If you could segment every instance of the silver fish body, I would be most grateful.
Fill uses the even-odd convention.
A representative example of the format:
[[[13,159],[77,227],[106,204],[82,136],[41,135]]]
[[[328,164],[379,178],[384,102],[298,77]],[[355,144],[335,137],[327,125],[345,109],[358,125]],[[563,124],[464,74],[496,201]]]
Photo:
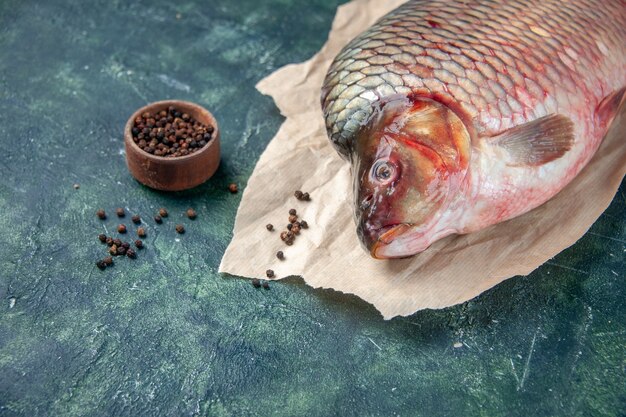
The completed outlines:
[[[419,232],[420,238],[405,239],[405,249],[397,248],[378,257],[406,256],[422,250],[435,240],[450,233],[467,233],[521,214],[541,204],[558,192],[583,168],[598,147],[623,98],[626,85],[626,2],[579,0],[564,1],[442,0],[411,0],[387,15],[343,48],[330,67],[323,86],[321,99],[328,135],[338,152],[352,163],[355,177],[355,214],[365,227],[385,229],[384,220],[372,221],[377,215],[362,199],[371,199],[379,190],[370,183],[366,196],[358,194],[367,176],[360,165],[363,156],[358,152],[370,152],[376,145],[372,142],[368,151],[358,148],[365,131],[389,139],[381,123],[386,103],[409,98],[428,103],[462,122],[467,140],[467,150],[438,144],[436,136],[420,143],[444,155],[440,158],[447,169],[450,148],[467,160],[466,165],[457,161],[454,170],[460,174],[454,186],[447,185],[448,195],[441,203],[437,213],[430,216],[428,228],[398,218],[391,225],[410,224],[413,235]],[[386,194],[390,193],[390,184],[384,184]],[[387,115],[385,121],[397,120]],[[459,142],[448,138],[446,143]]]

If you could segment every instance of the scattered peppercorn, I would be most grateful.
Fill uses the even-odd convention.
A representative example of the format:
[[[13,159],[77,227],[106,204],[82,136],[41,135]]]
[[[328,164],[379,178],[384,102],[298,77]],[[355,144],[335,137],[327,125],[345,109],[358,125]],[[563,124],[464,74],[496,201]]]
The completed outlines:
[[[116,254],[120,256],[124,255],[125,254],[127,250],[122,246],[121,246],[117,248]]]
[[[186,214],[188,218],[193,220],[194,219],[197,217],[197,214],[195,210],[191,208],[189,208],[186,212]]]
[[[97,217],[102,220],[106,219],[106,214],[104,210],[102,209],[98,209],[96,212]]]
[[[127,250],[130,248],[130,243],[126,242],[123,242],[121,246]]]
[[[299,223],[298,225],[296,221],[296,223],[294,223],[291,229],[291,230],[295,235],[299,235],[301,229]]]
[[[125,210],[122,208],[117,208],[116,211],[117,216],[121,218],[121,217],[125,217]]]
[[[107,239],[107,236],[104,234],[100,234],[99,233],[98,238],[102,243],[106,243]]]
[[[293,244],[295,237],[294,233],[290,231],[283,231],[280,236],[282,241],[286,244],[290,246]]]
[[[103,261],[106,266],[111,266],[113,263],[113,258],[110,256],[108,256],[104,258]]]
[[[268,231],[272,231],[274,230],[274,226],[272,224],[268,224],[267,223],[266,228]]]
[[[139,249],[143,248],[143,242],[140,240],[135,240],[135,246]]]
[[[208,144],[214,137],[214,127],[201,122],[186,113],[182,113],[174,107],[170,107],[154,113],[146,112],[135,119],[131,131],[133,140],[143,151],[157,156],[170,158],[184,156],[197,152]]]
[[[157,215],[156,216],[155,214],[154,219],[157,224],[161,224],[162,223],[162,219],[161,216]]]
[[[106,239],[106,243],[109,247],[113,245],[114,244],[113,239],[112,237],[107,237]]]
[[[294,196],[299,200],[304,201],[310,201],[310,196],[308,192],[303,192],[299,190],[298,190],[294,192]]]
[[[292,215],[296,215],[297,213],[296,209],[293,209],[293,208],[289,210],[289,214]]]
[[[266,272],[266,276],[269,278],[273,278],[275,275],[273,270],[269,269]]]
[[[267,290],[270,288],[269,282],[268,281],[264,281],[262,284],[263,288]]]
[[[132,248],[128,248],[126,252],[126,256],[129,258],[134,259],[136,258],[136,253]]]
[[[179,224],[175,226],[175,229],[177,233],[182,234],[185,232],[185,229],[183,225],[181,224]]]
[[[288,230],[291,230],[293,226],[293,225],[292,223],[288,223],[290,224],[286,224],[288,225],[286,226]]]
[[[303,229],[308,229],[308,224],[305,220],[301,220],[300,223],[300,227]]]
[[[258,278],[254,278],[252,281],[252,285],[256,288],[260,288],[261,287],[261,283],[259,279]]]
[[[142,227],[138,227],[137,230],[137,235],[140,237],[144,237],[146,236],[146,232],[144,228]]]
[[[231,193],[233,193],[233,194],[238,192],[238,188],[237,184],[233,183],[229,184],[228,188]]]
[[[297,221],[298,217],[295,215],[290,215],[288,219],[290,223],[295,223]]]
[[[117,255],[117,251],[118,247],[114,244],[109,248],[109,253],[112,255],[116,256]]]
[[[106,267],[106,265],[103,260],[98,260],[96,263],[96,265],[99,269],[104,270]]]
[[[118,225],[117,230],[119,233],[123,233],[122,234],[127,232],[126,226],[124,224],[120,224],[121,225]]]
[[[164,208],[160,208],[158,212],[159,214],[162,218],[167,217],[168,217],[168,211]]]
[[[132,218],[133,223],[137,224],[141,223],[141,219],[139,215],[133,215]]]
[[[118,247],[122,245],[122,243],[121,239],[117,238],[113,239],[113,242],[115,246],[119,246]]]
[[[280,260],[284,260],[284,255],[283,251],[279,251],[276,253],[276,257]]]

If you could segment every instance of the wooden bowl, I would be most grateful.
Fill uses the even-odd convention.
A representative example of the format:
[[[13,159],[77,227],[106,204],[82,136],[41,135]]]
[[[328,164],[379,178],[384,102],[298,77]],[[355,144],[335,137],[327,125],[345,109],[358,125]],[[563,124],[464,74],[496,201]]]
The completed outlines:
[[[205,182],[214,174],[220,164],[220,134],[217,122],[211,113],[199,105],[190,102],[174,100],[168,100],[151,103],[139,109],[130,117],[125,126],[124,133],[127,166],[132,175],[141,183],[154,189],[166,191],[180,191],[195,187]],[[154,113],[162,110],[166,110],[169,106],[173,106],[182,113],[187,113],[199,122],[215,127],[210,141],[198,151],[192,154],[178,157],[169,157],[156,156],[141,149],[133,140],[131,132],[135,118],[146,112]]]

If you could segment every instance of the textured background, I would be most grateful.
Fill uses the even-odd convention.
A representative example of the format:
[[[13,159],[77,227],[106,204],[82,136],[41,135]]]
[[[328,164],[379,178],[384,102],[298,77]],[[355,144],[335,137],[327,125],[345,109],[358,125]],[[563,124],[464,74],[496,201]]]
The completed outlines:
[[[230,237],[240,195],[226,192],[227,183],[238,182],[243,189],[258,157],[283,120],[270,99],[253,89],[256,82],[284,64],[306,60],[324,43],[338,0],[293,0],[129,1],[0,1],[0,219],[0,416],[196,416],[329,416],[333,415],[476,416],[623,416],[626,409],[626,281],[626,195],[624,184],[611,206],[582,240],[527,277],[514,277],[466,304],[438,311],[427,311],[385,322],[372,307],[354,297],[309,288],[296,278],[273,284],[270,291],[253,289],[248,280],[220,276],[215,272]],[[128,115],[146,102],[170,98],[188,99],[207,106],[221,122],[223,162],[214,179],[190,192],[171,194],[154,192],[136,183],[124,168],[122,129]],[[95,235],[116,226],[115,215],[101,223],[93,213],[99,206],[112,211],[120,205],[149,219],[158,207],[168,207],[171,218],[158,228],[148,220],[147,247],[136,261],[120,258],[113,268],[100,272],[93,263],[105,254]],[[195,207],[200,215],[193,223],[181,216],[187,207]],[[174,222],[185,222],[188,232],[179,238],[173,231]]]

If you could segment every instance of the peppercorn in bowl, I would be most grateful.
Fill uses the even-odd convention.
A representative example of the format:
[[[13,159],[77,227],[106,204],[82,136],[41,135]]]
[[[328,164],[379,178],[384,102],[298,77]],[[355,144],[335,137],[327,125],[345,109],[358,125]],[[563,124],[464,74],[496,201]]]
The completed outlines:
[[[179,191],[189,189],[201,184],[210,178],[218,168],[220,160],[220,136],[217,122],[212,114],[199,105],[189,102],[173,100],[152,103],[137,110],[126,123],[124,134],[127,166],[133,177],[146,186],[163,191]]]

